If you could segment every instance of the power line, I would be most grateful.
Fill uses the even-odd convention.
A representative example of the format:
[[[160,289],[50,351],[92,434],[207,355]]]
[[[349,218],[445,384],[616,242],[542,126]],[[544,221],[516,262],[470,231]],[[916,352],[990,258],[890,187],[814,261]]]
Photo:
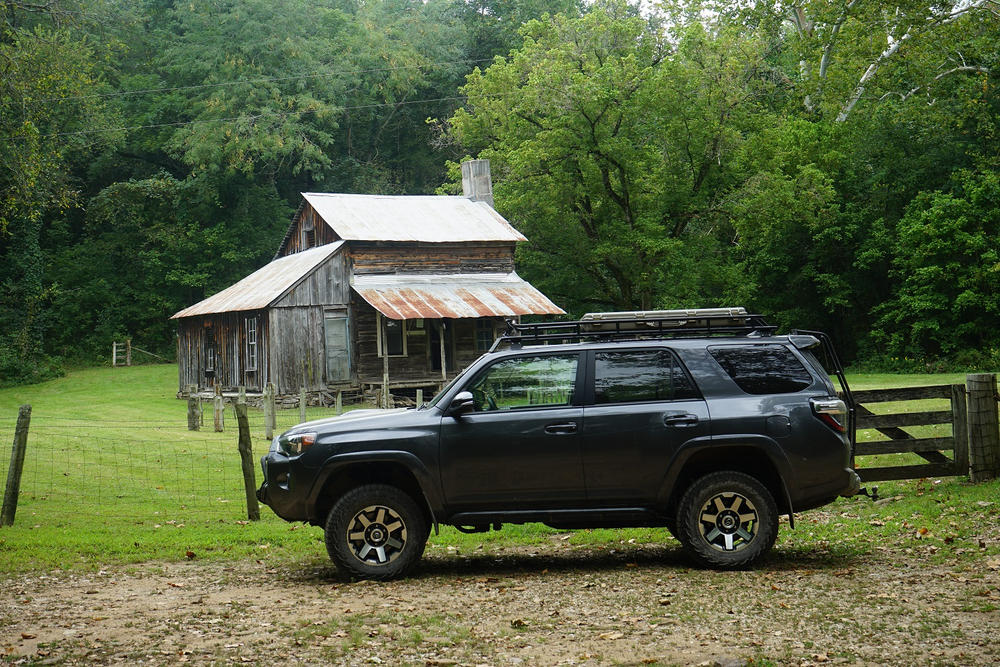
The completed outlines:
[[[336,71],[280,77],[269,77],[254,79],[238,79],[206,84],[197,84],[185,86],[140,89],[132,91],[119,91],[108,93],[99,93],[41,98],[37,102],[54,102],[85,99],[106,99],[142,95],[150,93],[163,93],[214,88],[246,84],[254,84],[353,75],[359,75],[380,72],[391,72],[405,70],[442,67],[450,65],[467,64],[476,64],[486,62],[492,62],[492,58],[487,59],[463,59],[452,61],[443,61],[423,64]]]
[[[204,123],[221,123],[232,122],[244,119],[246,115],[212,119],[201,119],[144,125],[101,128],[44,134],[37,136],[44,137],[79,136],[84,135],[109,133],[122,131],[171,127],[179,127]],[[432,98],[406,101],[395,103],[375,103],[363,105],[336,107],[335,111],[345,111],[419,104],[449,101],[465,100],[465,96],[452,96],[450,97]],[[297,111],[266,113],[267,118],[272,118],[317,113],[316,109],[306,109]],[[262,117],[266,114],[258,114],[258,117]]]

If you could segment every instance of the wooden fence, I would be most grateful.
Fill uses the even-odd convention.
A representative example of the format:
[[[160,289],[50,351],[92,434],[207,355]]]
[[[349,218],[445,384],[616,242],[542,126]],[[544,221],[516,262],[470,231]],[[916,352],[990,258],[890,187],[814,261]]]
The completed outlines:
[[[939,385],[932,386],[853,392],[857,406],[857,430],[873,429],[890,439],[857,443],[854,456],[862,456],[899,453],[913,453],[925,460],[924,464],[865,468],[856,468],[863,482],[908,479],[936,476],[959,476],[969,474],[968,411],[966,405],[966,388],[962,385]],[[865,406],[881,403],[903,402],[930,399],[949,399],[950,409],[913,412],[906,411],[877,414]],[[945,436],[917,437],[905,431],[904,427],[932,426],[949,425],[952,434]],[[951,452],[950,459],[944,452]]]
[[[980,482],[1000,476],[1000,427],[998,423],[998,404],[1000,400],[996,374],[969,374],[965,385],[944,385],[855,392],[858,430],[873,429],[886,436],[888,440],[858,442],[854,456],[865,456],[898,453],[912,453],[925,460],[923,464],[856,468],[863,481],[909,479],[936,476],[968,476],[972,482]],[[890,412],[870,409],[865,406],[883,403],[935,399],[949,401],[949,409]],[[903,429],[911,427],[925,427],[913,434]],[[942,425],[948,425],[950,433],[944,435]]]

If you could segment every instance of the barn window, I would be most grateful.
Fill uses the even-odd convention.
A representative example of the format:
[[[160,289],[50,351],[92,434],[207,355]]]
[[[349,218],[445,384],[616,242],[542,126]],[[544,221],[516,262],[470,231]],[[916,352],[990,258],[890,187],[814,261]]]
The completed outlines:
[[[387,318],[379,314],[378,317],[380,324],[378,328],[378,356],[385,356],[386,352],[389,356],[406,356],[406,338],[405,334],[406,324],[405,320],[395,320]]]
[[[476,347],[476,352],[485,352],[489,350],[494,342],[495,336],[494,326],[492,320],[488,319],[478,319],[476,322],[476,329],[475,333]]]
[[[257,328],[257,317],[245,318],[246,348],[246,371],[256,371],[258,368],[258,351]]]
[[[214,328],[210,326],[205,328],[204,337],[205,363],[205,369],[206,373],[214,373],[216,364]]]
[[[305,250],[315,246],[315,228],[312,214],[311,212],[303,217],[301,231],[301,249]]]

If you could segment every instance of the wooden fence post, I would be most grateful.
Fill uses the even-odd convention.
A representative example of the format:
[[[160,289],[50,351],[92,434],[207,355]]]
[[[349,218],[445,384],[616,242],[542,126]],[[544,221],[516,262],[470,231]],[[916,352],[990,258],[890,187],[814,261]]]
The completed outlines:
[[[214,432],[224,432],[224,401],[221,389],[221,385],[217,384],[215,386],[215,394],[213,402],[214,408]]]
[[[336,395],[335,408],[335,414],[338,415],[342,414],[343,410],[343,400],[342,391],[338,390]]]
[[[986,481],[1000,476],[1000,425],[998,425],[997,380],[995,374],[967,374],[968,405],[970,476],[972,482]]]
[[[969,476],[969,447],[968,416],[965,386],[957,384],[951,387],[952,424],[954,444],[954,463],[956,475]]]
[[[197,385],[188,385],[188,430],[193,431],[199,431],[201,424],[201,406],[200,399],[197,395]]]
[[[415,407],[420,408],[423,404],[423,389],[418,388],[416,391]]]
[[[252,446],[247,414],[247,408],[245,404],[238,403],[234,406],[238,427],[238,448],[241,460],[241,465],[246,496],[247,518],[252,521],[260,520],[260,512],[256,494],[255,470],[252,452]]]
[[[132,365],[132,352],[131,339],[126,339],[126,366],[129,367]]]
[[[274,384],[269,382],[265,385],[264,394],[264,416],[265,438],[269,440],[273,439],[276,422],[275,388]]]
[[[19,496],[20,484],[26,450],[28,429],[30,423],[31,405],[22,405],[19,410],[13,445],[2,508],[0,508],[0,526],[13,526]]]
[[[118,346],[117,342],[113,342],[112,357],[112,368],[117,367],[117,346]]]
[[[300,388],[299,403],[299,423],[302,423],[306,421],[306,389],[304,386]]]

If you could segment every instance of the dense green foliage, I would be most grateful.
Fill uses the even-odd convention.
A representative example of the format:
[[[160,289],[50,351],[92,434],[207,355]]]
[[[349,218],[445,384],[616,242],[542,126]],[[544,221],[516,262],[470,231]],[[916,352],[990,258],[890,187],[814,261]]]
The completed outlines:
[[[172,314],[268,262],[303,191],[419,193],[454,190],[454,163],[466,154],[492,159],[497,208],[531,239],[519,251],[519,271],[575,316],[585,311],[745,304],[789,325],[830,329],[848,356],[893,365],[898,358],[988,367],[1000,358],[997,157],[999,153],[997,67],[1000,19],[986,0],[934,3],[781,2],[666,3],[650,15],[620,0],[371,0],[224,0],[216,2],[60,0],[44,3],[0,0],[0,385],[37,380],[58,372],[60,358],[92,362],[106,355],[112,340],[131,336],[144,349],[172,355]]]

